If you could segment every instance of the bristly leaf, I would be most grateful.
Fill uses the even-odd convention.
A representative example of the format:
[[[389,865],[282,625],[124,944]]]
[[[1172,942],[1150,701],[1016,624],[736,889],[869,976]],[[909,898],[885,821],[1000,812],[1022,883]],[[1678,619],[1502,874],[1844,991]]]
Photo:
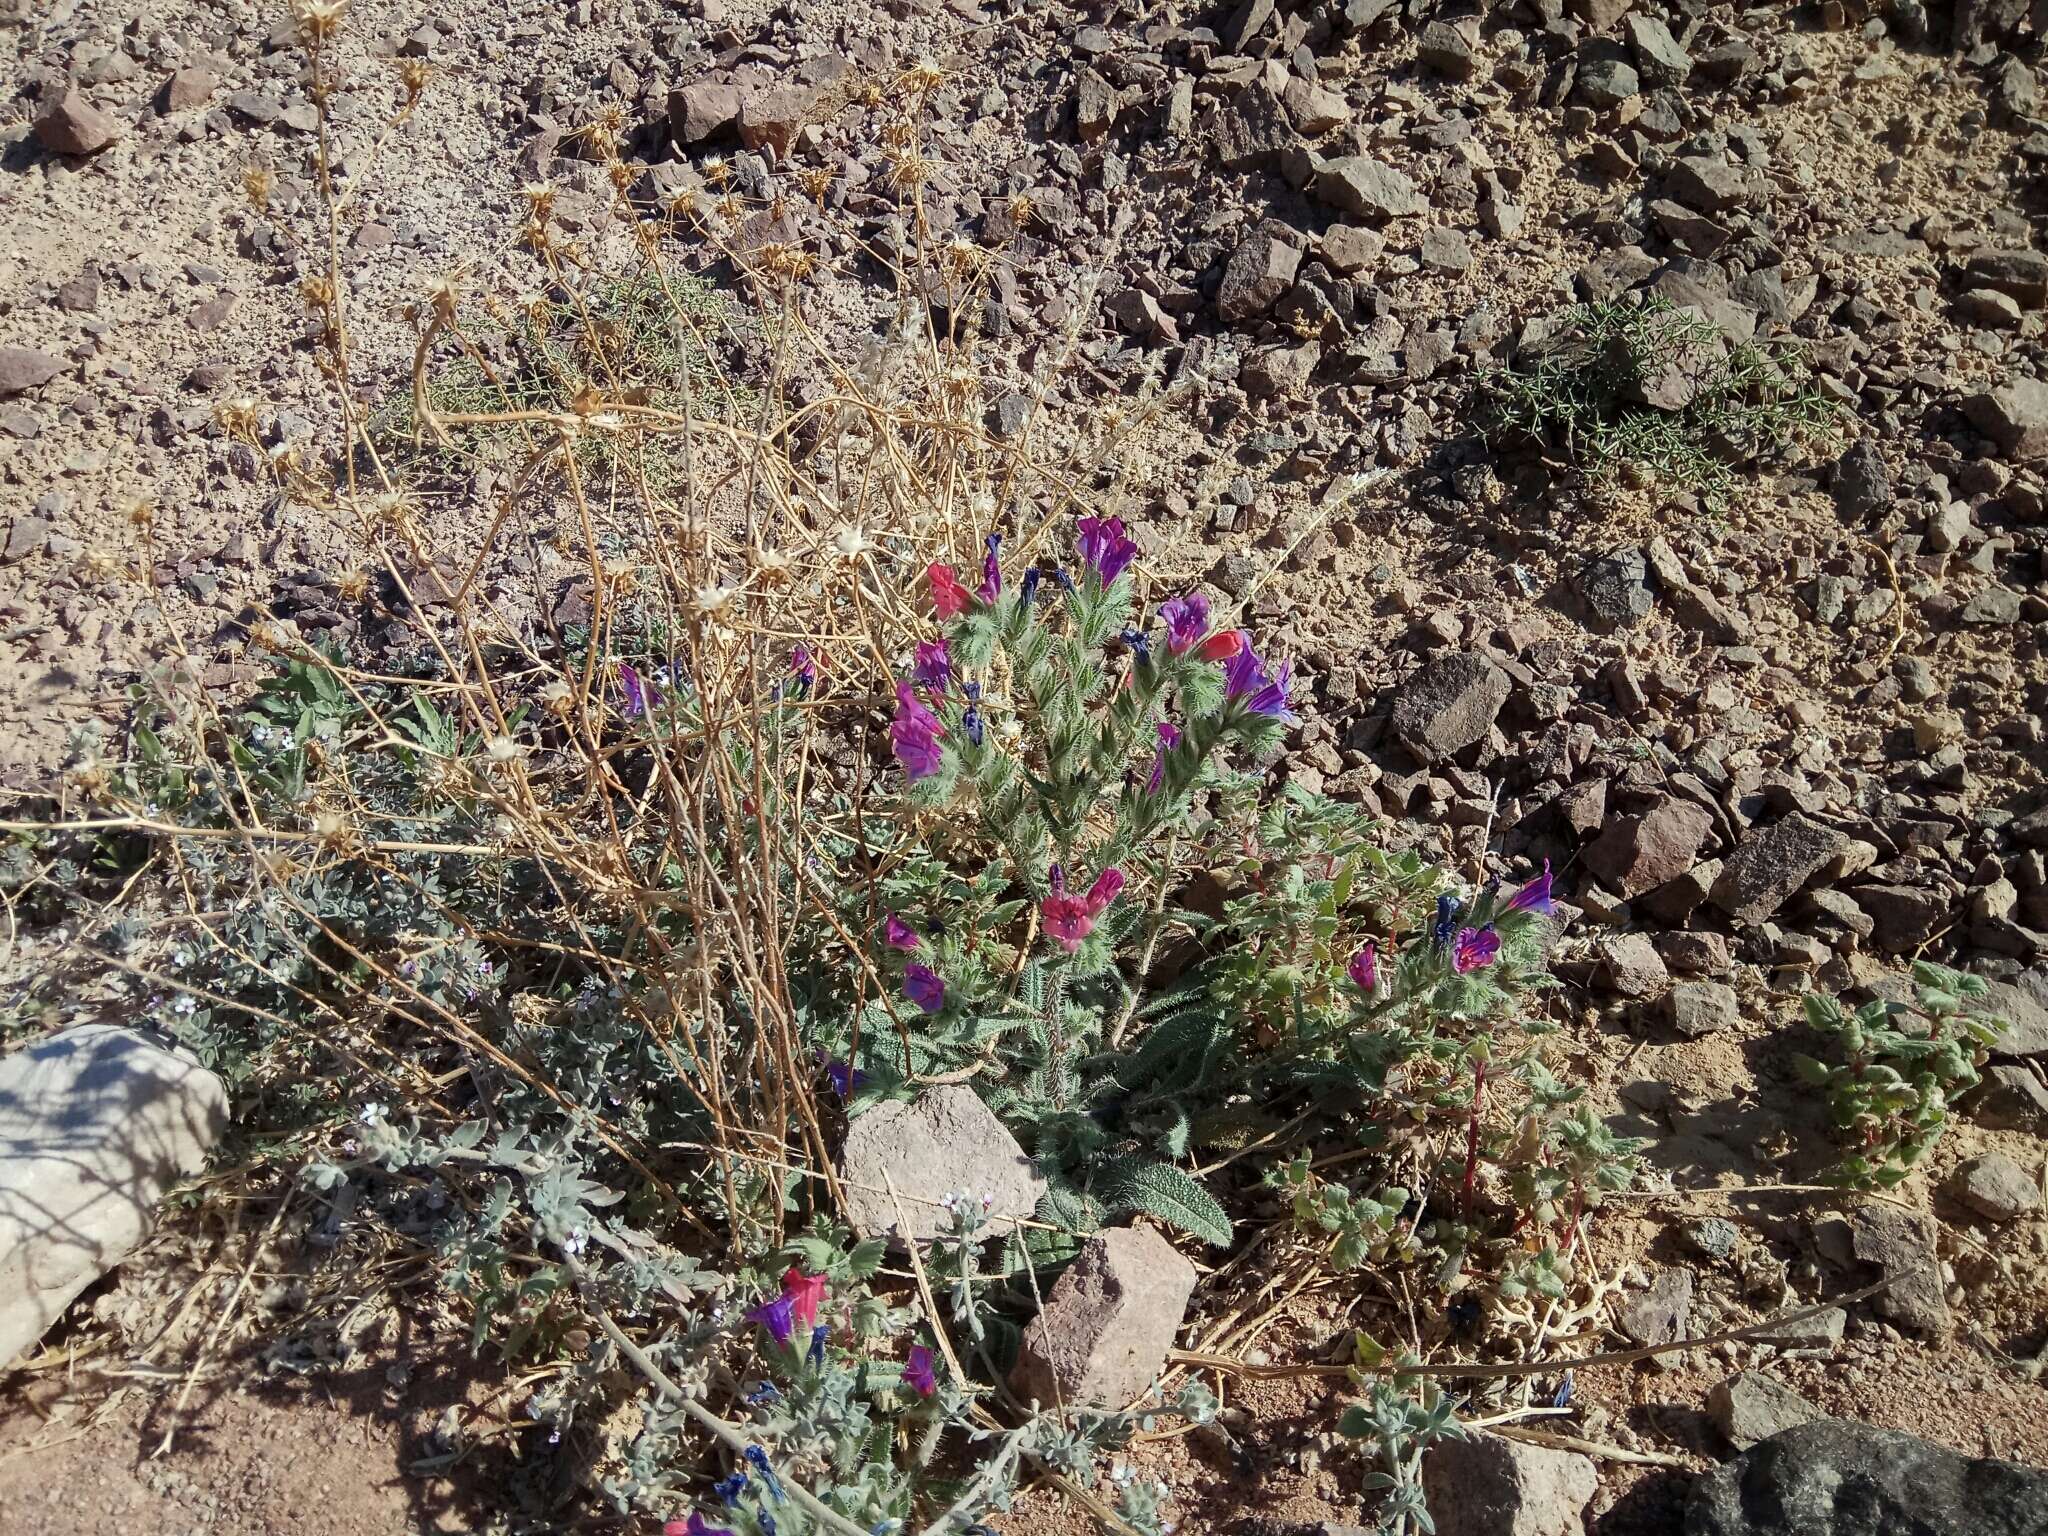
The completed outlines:
[[[1098,1176],[1095,1188],[1105,1206],[1112,1210],[1143,1212],[1216,1246],[1228,1246],[1232,1229],[1229,1217],[1217,1200],[1187,1173],[1172,1165],[1126,1156],[1107,1165]]]

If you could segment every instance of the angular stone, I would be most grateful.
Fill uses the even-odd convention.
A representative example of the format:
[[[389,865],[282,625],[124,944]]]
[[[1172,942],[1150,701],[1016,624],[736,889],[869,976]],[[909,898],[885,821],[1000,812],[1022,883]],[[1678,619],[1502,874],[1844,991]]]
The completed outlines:
[[[1640,93],[1640,80],[1637,70],[1623,60],[1609,57],[1596,59],[1582,66],[1578,73],[1576,85],[1578,95],[1593,107],[1605,109],[1616,107]]]
[[[1684,1514],[1683,1536],[2013,1536],[2048,1530],[2048,1472],[1990,1459],[1972,1459],[1910,1435],[1845,1420],[1825,1419],[1784,1430],[1696,1480]]]
[[[1967,287],[1992,289],[2006,294],[2022,304],[2036,308],[2048,306],[2048,255],[2031,249],[1978,251],[1970,257],[1966,271]]]
[[[1672,163],[1665,176],[1665,192],[1687,207],[1707,214],[1719,214],[1742,206],[1750,198],[1750,183],[1743,173],[1719,156],[1685,156]]]
[[[1571,581],[1595,626],[1603,632],[1631,629],[1650,613],[1654,600],[1648,564],[1642,549],[1626,545],[1585,561],[1572,572]]]
[[[1351,108],[1343,96],[1316,83],[1296,78],[1290,80],[1281,98],[1289,117],[1297,131],[1310,137],[1317,137],[1349,122],[1352,116]]]
[[[1321,357],[1320,342],[1312,340],[1296,346],[1274,346],[1261,349],[1245,363],[1242,379],[1246,392],[1255,398],[1286,398],[1299,394],[1305,390]]]
[[[1102,137],[1114,123],[1118,107],[1117,92],[1100,73],[1092,68],[1083,68],[1077,77],[1075,101],[1076,131],[1083,143],[1094,142]]]
[[[669,119],[672,135],[679,146],[695,145],[733,127],[740,113],[741,99],[737,86],[727,81],[707,80],[672,89],[669,94]]]
[[[107,147],[120,135],[121,125],[115,118],[95,107],[81,93],[67,90],[35,123],[34,132],[39,145],[53,153],[77,156],[91,155]]]
[[[1935,1225],[1929,1216],[1892,1207],[1857,1208],[1848,1218],[1851,1250],[1858,1261],[1876,1266],[1892,1283],[1872,1300],[1877,1313],[1905,1326],[1928,1332],[1940,1332],[1948,1326],[1949,1317],[1935,1244]]]
[[[1863,436],[1850,446],[1836,463],[1832,488],[1837,507],[1847,516],[1861,518],[1881,513],[1892,504],[1893,492],[1886,466],[1872,438]]]
[[[1621,1331],[1638,1345],[1655,1346],[1674,1342],[1686,1337],[1693,1293],[1693,1277],[1690,1270],[1676,1267],[1663,1270],[1655,1277],[1647,1291],[1624,1304],[1617,1312],[1616,1321]]]
[[[1584,1455],[1529,1444],[1477,1430],[1464,1439],[1439,1439],[1425,1452],[1423,1464],[1424,1492],[1437,1536],[1584,1536],[1584,1510],[1598,1488],[1594,1463]]]
[[[1755,924],[1769,917],[1835,859],[1846,853],[1850,840],[1845,834],[1796,812],[1751,833],[1726,862],[1708,897],[1713,903],[1738,923]]]
[[[1316,199],[1353,216],[1382,221],[1424,213],[1428,207],[1407,175],[1371,157],[1359,155],[1336,160],[1321,169],[1314,182]]]
[[[81,1291],[117,1264],[148,1232],[156,1202],[174,1181],[197,1172],[227,1126],[225,1084],[183,1052],[164,1047],[140,1032],[105,1023],[70,1028],[0,1060],[0,1372],[37,1341]]]
[[[1196,1269],[1167,1240],[1151,1228],[1115,1228],[1096,1233],[1047,1295],[1043,1310],[1025,1328],[1018,1361],[1010,1378],[1011,1390],[1023,1401],[1118,1410],[1138,1400],[1162,1371],[1197,1279]]]
[[[1621,996],[1640,998],[1654,997],[1663,993],[1670,983],[1668,969],[1647,936],[1639,933],[1626,933],[1602,938],[1596,946],[1609,986]]]
[[[2021,982],[1990,982],[1981,1005],[1984,1010],[2004,1020],[2005,1028],[1993,1047],[1994,1054],[2003,1057],[2024,1059],[2048,1055],[2048,974],[2033,972],[2022,978]]]
[[[1675,86],[1683,84],[1692,72],[1693,61],[1662,19],[1637,12],[1627,18],[1626,31],[1641,77],[1654,85]]]
[[[954,1084],[930,1089],[912,1104],[891,1101],[850,1120],[840,1163],[849,1220],[861,1231],[925,1241],[953,1229],[944,1201],[957,1194],[988,1201],[988,1215],[996,1230],[1033,1214],[1047,1184],[1010,1134],[968,1085]]]
[[[1946,897],[1925,888],[1892,884],[1858,886],[1852,894],[1857,905],[1873,920],[1872,943],[1884,953],[1905,954],[1917,950],[1947,920],[1951,907]]]
[[[1997,387],[1967,396],[1962,406],[1973,426],[1993,440],[2007,457],[2026,461],[2048,453],[2048,383],[2022,376]]]
[[[1477,62],[1472,42],[1460,27],[1445,21],[1433,21],[1423,27],[1417,38],[1417,58],[1421,63],[1454,79],[1470,80],[1476,72]]]
[[[1674,1029],[1687,1039],[1698,1038],[1733,1027],[1740,1022],[1739,1000],[1733,988],[1723,983],[1700,981],[1682,981],[1673,984],[1667,1003]]]
[[[60,359],[39,351],[19,346],[0,346],[0,399],[16,395],[41,387],[63,371],[65,365]]]
[[[1429,661],[1403,685],[1394,702],[1389,720],[1396,738],[1420,760],[1430,764],[1452,756],[1485,739],[1512,690],[1511,679],[1492,659],[1476,652],[1444,653]]]
[[[1386,239],[1377,232],[1361,225],[1335,224],[1322,235],[1318,248],[1320,258],[1326,266],[1339,275],[1347,276],[1377,265],[1384,251]]]
[[[787,83],[749,94],[741,102],[737,118],[739,137],[745,148],[751,151],[771,150],[779,162],[786,160],[796,136],[807,120],[814,101],[814,92],[808,87]]]
[[[218,87],[218,81],[210,71],[196,67],[186,67],[175,71],[166,81],[160,96],[161,109],[166,113],[176,113],[192,110],[208,103]]]
[[[1237,324],[1266,312],[1292,286],[1300,263],[1301,252],[1293,244],[1258,231],[1241,242],[1227,262],[1217,297],[1218,314],[1226,323]]]
[[[1847,1318],[1846,1310],[1839,1307],[1828,1307],[1798,1321],[1760,1325],[1755,1336],[1759,1340],[1787,1352],[1831,1352],[1841,1344],[1845,1335]]]
[[[1958,1199],[1978,1214],[1995,1221],[2009,1221],[2039,1209],[2043,1200],[2038,1183],[2017,1164],[2001,1154],[1991,1153],[1971,1160],[1958,1170],[1955,1182],[1955,1193]]]
[[[1607,888],[1626,901],[1665,884],[1693,868],[1714,824],[1707,809],[1692,801],[1672,795],[1641,815],[1614,818],[1584,852],[1585,863]]]
[[[1753,1370],[1740,1372],[1710,1389],[1707,1411],[1715,1424],[1737,1449],[1742,1450],[1788,1429],[1826,1417],[1824,1413],[1796,1392],[1764,1374]]]

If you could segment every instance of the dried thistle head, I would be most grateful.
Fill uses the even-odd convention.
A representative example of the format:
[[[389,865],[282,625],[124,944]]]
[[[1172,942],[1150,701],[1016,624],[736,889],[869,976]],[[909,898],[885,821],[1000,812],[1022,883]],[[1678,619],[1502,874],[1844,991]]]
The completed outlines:
[[[1035,216],[1035,206],[1028,194],[1020,193],[1012,196],[1008,201],[1007,208],[1012,223],[1021,229]]]
[[[261,211],[268,211],[270,200],[275,190],[276,176],[271,168],[259,164],[247,167],[243,173],[242,184],[245,193],[253,207]]]
[[[145,530],[153,526],[157,511],[154,501],[145,495],[135,495],[122,502],[121,510],[125,520],[130,526]]]
[[[744,202],[736,192],[728,192],[714,206],[714,211],[722,217],[731,222],[737,223],[744,214]]]
[[[696,188],[685,188],[669,196],[666,206],[666,211],[672,220],[680,221],[693,215],[696,209],[698,194]]]
[[[544,223],[551,215],[553,206],[558,190],[551,182],[535,182],[521,187],[521,194],[527,201],[530,219],[534,222]]]
[[[862,528],[855,524],[849,523],[837,528],[828,542],[828,548],[834,559],[847,564],[857,562],[874,547]]]
[[[931,162],[920,152],[912,148],[891,148],[885,155],[889,166],[887,179],[892,189],[901,192],[910,191],[922,185],[931,175]]]
[[[312,273],[301,280],[300,287],[301,296],[309,309],[316,311],[325,311],[333,306],[336,296],[335,286],[331,276],[321,273]]]
[[[230,435],[246,439],[253,437],[257,429],[260,402],[249,396],[235,396],[224,402],[216,409],[216,419],[222,430]]]
[[[901,76],[898,83],[906,92],[925,93],[935,90],[946,81],[946,74],[936,60],[926,54]]]
[[[722,188],[732,180],[734,173],[730,165],[723,156],[715,155],[705,158],[700,164],[699,171],[705,183],[715,190]]]
[[[418,58],[404,58],[397,61],[397,71],[408,105],[416,102],[432,79],[434,74],[433,67],[426,60]]]
[[[437,317],[445,323],[453,322],[457,313],[461,295],[460,283],[462,274],[458,271],[452,271],[433,276],[425,286],[425,297],[430,308]]]
[[[316,47],[339,35],[348,9],[348,0],[291,0],[291,14],[301,42],[309,47]]]
[[[689,611],[692,618],[700,622],[723,625],[737,618],[743,605],[741,590],[730,586],[716,584],[695,588],[689,604]]]
[[[754,584],[767,589],[779,588],[788,584],[793,570],[793,561],[786,551],[777,548],[757,547],[751,551],[750,564]]]
[[[834,171],[824,167],[809,167],[797,172],[797,183],[811,200],[822,207],[834,179]]]

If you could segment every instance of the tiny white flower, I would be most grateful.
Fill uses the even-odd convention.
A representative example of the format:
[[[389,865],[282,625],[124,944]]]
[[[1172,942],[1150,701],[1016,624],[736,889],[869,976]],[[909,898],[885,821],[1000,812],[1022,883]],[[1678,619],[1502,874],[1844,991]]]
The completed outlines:
[[[872,547],[863,530],[856,524],[846,524],[836,530],[828,544],[835,557],[842,561],[849,562],[857,560]]]

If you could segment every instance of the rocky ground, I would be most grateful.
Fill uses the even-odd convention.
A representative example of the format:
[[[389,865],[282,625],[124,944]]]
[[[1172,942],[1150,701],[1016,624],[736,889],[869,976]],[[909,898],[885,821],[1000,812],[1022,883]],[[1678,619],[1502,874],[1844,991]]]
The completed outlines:
[[[553,178],[569,221],[593,219],[604,184],[565,134],[618,106],[647,192],[687,185],[720,155],[754,196],[792,170],[829,173],[828,216],[792,213],[836,279],[820,319],[856,335],[894,280],[862,252],[901,235],[861,87],[925,55],[942,67],[926,218],[999,259],[981,325],[991,424],[1014,431],[1100,267],[1078,359],[1047,396],[1051,433],[1079,438],[1108,401],[1183,386],[1118,456],[1160,578],[1202,578],[1300,659],[1305,723],[1278,772],[1385,813],[1401,836],[1467,860],[1488,844],[1519,866],[1548,856],[1579,918],[1559,951],[1580,1067],[1620,1127],[1646,1137],[1671,1190],[1617,1203],[1594,1254],[1631,1281],[1621,1327],[1640,1342],[1704,1335],[1887,1273],[1921,1275],[1783,1345],[1744,1343],[1581,1376],[1576,1435],[1609,1447],[1586,1519],[1598,1531],[1671,1530],[1690,1472],[1725,1456],[1757,1371],[1816,1406],[1980,1454],[2047,1465],[2048,1230],[2039,1193],[2048,1149],[2048,579],[2044,343],[2042,20],[2015,3],[1734,5],[1688,0],[1134,8],[954,1],[410,6],[364,1],[349,34],[364,123],[393,59],[424,58],[441,72],[351,225],[365,402],[387,398],[411,353],[402,306],[453,265],[516,286],[519,185]],[[239,3],[18,4],[0,146],[0,757],[19,788],[41,782],[73,729],[179,644],[223,683],[239,678],[252,603],[271,604],[309,633],[349,630],[349,533],[280,503],[213,425],[223,400],[256,396],[280,445],[328,421],[285,251],[239,190],[246,166],[274,167],[283,205],[305,198],[310,111],[276,13]],[[1552,455],[1482,442],[1473,387],[1564,305],[1639,291],[1696,308],[1730,341],[1795,339],[1842,418],[1834,437],[1743,465],[1722,498],[1625,475],[1593,483]],[[1916,955],[1982,971],[2012,1023],[1968,1112],[1899,1199],[1844,1218],[1796,1193],[1832,1156],[1816,1101],[1793,1076],[1803,990],[1885,990]],[[1325,1460],[1326,1404],[1270,1386],[1225,1413],[1259,1470],[1202,1436],[1152,1452],[1201,1529],[1278,1530],[1357,1516],[1356,1479]],[[136,496],[155,502],[156,590],[121,583]],[[1342,1326],[1341,1297],[1293,1320],[1303,1352]],[[480,493],[438,509],[451,545],[482,515]]]

